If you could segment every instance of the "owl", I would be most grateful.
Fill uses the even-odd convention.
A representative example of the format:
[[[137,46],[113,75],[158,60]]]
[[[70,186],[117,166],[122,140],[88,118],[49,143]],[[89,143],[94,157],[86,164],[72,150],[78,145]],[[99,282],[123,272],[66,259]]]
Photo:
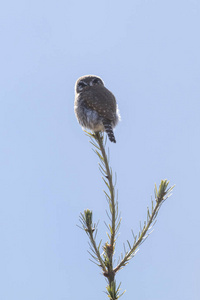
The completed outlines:
[[[93,75],[87,75],[81,77],[76,81],[75,88],[75,101],[74,106],[75,114],[80,125],[84,128],[89,129],[95,132],[104,131],[106,132],[110,141],[116,143],[116,140],[113,131],[113,129],[117,124],[120,119],[120,116],[115,97],[104,85],[103,81],[100,77]]]

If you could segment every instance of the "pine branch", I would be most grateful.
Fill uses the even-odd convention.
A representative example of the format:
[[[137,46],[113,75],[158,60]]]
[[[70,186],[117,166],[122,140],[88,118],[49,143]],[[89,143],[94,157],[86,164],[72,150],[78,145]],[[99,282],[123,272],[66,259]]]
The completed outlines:
[[[106,192],[104,192],[109,200],[110,200],[110,209],[112,217],[112,226],[110,232],[111,230],[110,243],[111,247],[114,248],[115,240],[116,228],[115,230],[116,220],[116,210],[115,205],[116,207],[115,200],[115,192],[112,177],[112,170],[109,166],[108,159],[106,154],[105,149],[103,142],[103,137],[101,133],[99,132],[94,134],[94,137],[98,143],[99,147],[100,150],[102,155],[98,155],[105,167],[105,169],[104,170],[100,164],[100,168],[103,169],[105,178],[103,176],[103,179],[105,183],[108,188],[110,193],[110,198]]]
[[[103,256],[104,260],[104,264],[106,268],[106,272],[103,268],[103,274],[108,280],[109,284],[107,288],[107,292],[111,300],[115,300],[119,298],[119,286],[116,290],[116,284],[114,279],[115,277],[115,273],[113,269],[113,257],[115,245],[116,238],[116,234],[120,227],[121,219],[118,214],[118,202],[115,198],[115,190],[113,182],[112,170],[109,166],[109,162],[108,157],[105,150],[104,138],[103,133],[99,132],[92,134],[86,131],[86,134],[90,137],[91,141],[90,142],[94,148],[93,150],[97,155],[100,161],[99,166],[100,171],[102,175],[102,178],[109,192],[105,191],[104,192],[109,205],[110,215],[107,216],[111,222],[111,224],[106,225],[109,230],[108,238],[110,243],[106,242],[103,248],[104,251]]]
[[[113,268],[113,258],[117,233],[120,227],[121,219],[118,209],[118,200],[115,194],[115,184],[113,182],[112,170],[109,164],[109,160],[105,150],[106,141],[104,144],[104,137],[102,132],[92,133],[86,132],[86,135],[90,137],[90,142],[93,146],[93,150],[97,155],[100,161],[99,165],[99,169],[102,175],[102,178],[108,190],[109,191],[104,191],[109,207],[110,214],[106,211],[110,224],[105,223],[109,232],[107,233],[109,241],[104,244],[103,248],[104,252],[101,256],[100,252],[102,239],[97,247],[96,241],[95,241],[97,233],[97,225],[92,223],[92,211],[87,209],[80,216],[80,221],[84,230],[87,234],[90,240],[90,254],[93,262],[101,268],[104,275],[108,281],[107,291],[106,293],[110,300],[117,300],[123,293],[120,295],[120,283],[118,287],[116,285],[115,276],[118,271],[128,264],[131,258],[135,256],[139,246],[143,243],[150,234],[149,230],[154,226],[160,207],[169,196],[174,186],[170,188],[168,187],[169,181],[165,180],[161,180],[158,191],[155,184],[155,207],[153,200],[151,211],[147,207],[147,219],[143,226],[140,225],[140,231],[137,237],[133,235],[134,241],[132,246],[128,240],[127,242],[129,249],[127,252],[124,243],[124,250],[125,254],[120,256],[117,266]]]
[[[124,257],[114,270],[115,273],[119,271],[122,267],[126,265],[129,261],[136,253],[137,248],[144,242],[149,235],[150,233],[146,235],[149,229],[152,228],[152,224],[156,217],[161,206],[164,202],[171,194],[170,194],[174,186],[168,189],[169,181],[165,180],[161,180],[160,187],[159,185],[159,190],[157,190],[157,186],[155,184],[155,200],[156,204],[154,208],[153,205],[153,200],[152,203],[152,211],[150,215],[149,208],[147,208],[147,223],[145,222],[143,227],[139,233],[138,238],[134,236],[134,242],[132,248],[129,242],[128,240],[127,242],[128,244],[130,249],[127,253],[125,250],[126,253]]]

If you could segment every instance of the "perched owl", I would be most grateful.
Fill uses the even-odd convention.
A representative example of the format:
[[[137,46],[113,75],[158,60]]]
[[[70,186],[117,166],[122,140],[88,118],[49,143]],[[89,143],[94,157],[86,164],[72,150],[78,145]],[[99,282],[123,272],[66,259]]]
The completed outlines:
[[[113,131],[113,129],[117,124],[120,119],[120,115],[117,107],[116,100],[114,96],[104,85],[103,81],[100,77],[93,75],[88,75],[80,77],[76,82],[75,87],[75,99],[74,108],[77,119],[81,126],[85,128],[89,129],[95,132],[106,131],[110,141],[116,143],[115,137]]]

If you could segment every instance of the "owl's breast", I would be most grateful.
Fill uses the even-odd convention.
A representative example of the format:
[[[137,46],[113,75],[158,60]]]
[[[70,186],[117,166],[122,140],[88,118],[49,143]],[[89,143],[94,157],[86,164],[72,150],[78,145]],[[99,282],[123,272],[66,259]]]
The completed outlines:
[[[76,116],[78,120],[78,121],[82,127],[87,128],[94,131],[103,131],[104,129],[103,125],[102,118],[97,111],[89,107],[86,102],[84,98],[83,98],[80,93],[75,99],[75,104],[74,108]]]

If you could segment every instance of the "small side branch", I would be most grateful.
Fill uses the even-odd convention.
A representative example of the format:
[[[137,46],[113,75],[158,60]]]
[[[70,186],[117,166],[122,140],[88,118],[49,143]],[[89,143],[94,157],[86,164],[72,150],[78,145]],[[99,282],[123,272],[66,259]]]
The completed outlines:
[[[153,222],[155,219],[161,206],[165,200],[169,197],[171,192],[174,187],[168,188],[169,182],[170,181],[165,180],[161,180],[161,182],[158,191],[156,185],[155,186],[155,200],[156,204],[154,208],[153,205],[153,200],[152,203],[152,212],[150,213],[148,208],[147,211],[147,224],[145,221],[143,228],[142,227],[140,234],[139,232],[138,239],[136,236],[133,244],[132,249],[129,242],[127,241],[130,248],[130,250],[126,253],[124,257],[119,264],[115,267],[114,271],[115,273],[119,271],[122,267],[124,267],[135,254],[137,249],[143,242],[148,236],[150,234],[147,234],[148,230],[154,225]]]
[[[95,241],[94,234],[95,230],[97,230],[94,225],[93,227],[92,218],[92,211],[91,211],[88,209],[84,211],[84,215],[82,212],[80,216],[80,221],[82,225],[83,229],[87,234],[89,236],[90,242],[91,243],[90,248],[93,253],[89,252],[93,259],[97,261],[98,262],[98,266],[101,267],[103,272],[106,272],[107,270],[102,258],[101,257],[99,249],[100,247],[101,242],[100,241],[98,248]]]

